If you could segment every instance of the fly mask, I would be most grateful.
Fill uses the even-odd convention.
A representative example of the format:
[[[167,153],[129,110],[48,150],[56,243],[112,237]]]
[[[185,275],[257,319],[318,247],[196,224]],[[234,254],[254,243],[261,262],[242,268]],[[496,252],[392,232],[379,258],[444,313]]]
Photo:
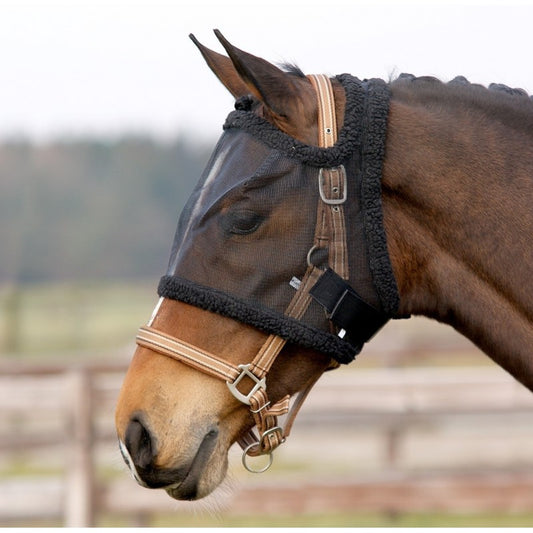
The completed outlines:
[[[384,154],[389,98],[389,87],[381,80],[362,81],[346,74],[336,77],[346,92],[345,120],[338,137],[331,81],[322,75],[308,77],[316,90],[319,106],[319,147],[304,144],[285,134],[254,112],[258,103],[249,97],[239,99],[226,121],[223,134],[200,180],[181,215],[173,245],[167,274],[161,278],[158,291],[160,296],[185,302],[248,324],[270,334],[252,363],[234,366],[212,354],[147,326],[140,329],[137,339],[139,345],[174,358],[226,382],[234,397],[249,406],[259,433],[259,439],[252,430],[239,441],[244,450],[243,463],[248,468],[245,457],[271,453],[288,435],[294,418],[310,387],[300,393],[291,410],[285,429],[278,426],[277,417],[289,411],[289,396],[271,406],[266,393],[266,375],[284,345],[288,342],[321,351],[332,358],[333,365],[351,362],[364,345],[398,310],[399,296],[387,249],[381,206],[381,171]],[[245,377],[255,384],[247,394],[239,390]]]

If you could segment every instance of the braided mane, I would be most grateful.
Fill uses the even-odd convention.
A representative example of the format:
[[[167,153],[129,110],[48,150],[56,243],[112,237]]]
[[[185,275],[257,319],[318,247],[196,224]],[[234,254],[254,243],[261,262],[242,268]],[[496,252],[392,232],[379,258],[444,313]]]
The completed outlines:
[[[478,83],[472,83],[463,76],[457,76],[448,82],[446,83],[432,76],[414,76],[411,74],[401,73],[397,79],[392,81],[392,84],[409,81],[410,82],[452,86],[459,87],[468,87],[488,90],[507,94],[513,96],[523,96],[533,101],[533,96],[531,96],[523,89],[510,87],[501,83],[492,83],[487,87]]]
[[[389,83],[393,97],[409,101],[415,100],[419,104],[429,108],[440,109],[445,113],[451,113],[455,110],[455,117],[476,115],[484,120],[497,122],[532,137],[533,127],[533,99],[525,90],[517,88],[511,88],[503,84],[491,83],[488,87],[478,84],[470,83],[464,76],[458,76],[446,83],[430,76],[416,77],[410,74],[401,74],[398,78]]]
[[[488,92],[501,93],[513,96],[518,96],[526,98],[533,101],[533,96],[530,96],[523,88],[512,88],[506,85],[499,83],[491,83],[488,87],[475,83],[471,83],[468,79],[463,76],[457,76],[448,82],[443,82],[436,77],[428,76],[422,76],[418,77],[407,73],[401,73],[396,80],[391,81],[391,86],[407,83],[413,83],[416,85],[424,85],[460,87],[488,91]]]

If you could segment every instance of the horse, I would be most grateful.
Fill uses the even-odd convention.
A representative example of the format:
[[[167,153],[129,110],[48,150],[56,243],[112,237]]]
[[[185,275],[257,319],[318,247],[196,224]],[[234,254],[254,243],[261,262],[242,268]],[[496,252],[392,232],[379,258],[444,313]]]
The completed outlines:
[[[158,287],[160,298],[148,324],[139,330],[136,350],[124,380],[116,408],[116,425],[120,449],[136,481],[144,487],[164,489],[173,499],[196,500],[210,494],[226,476],[229,448],[238,441],[244,449],[243,465],[262,472],[270,464],[273,450],[288,437],[296,413],[312,386],[323,373],[350,362],[387,321],[419,314],[452,326],[529,389],[533,390],[533,306],[531,237],[533,225],[533,102],[524,91],[499,85],[479,86],[460,76],[446,83],[433,78],[402,75],[392,80],[360,80],[347,74],[336,76],[306,76],[294,65],[276,66],[232,45],[218,30],[214,31],[227,54],[215,52],[191,37],[210,69],[237,100],[215,151],[180,218],[167,273]],[[249,458],[265,455],[266,467],[254,469]],[[278,419],[284,414],[288,423],[282,428]]]

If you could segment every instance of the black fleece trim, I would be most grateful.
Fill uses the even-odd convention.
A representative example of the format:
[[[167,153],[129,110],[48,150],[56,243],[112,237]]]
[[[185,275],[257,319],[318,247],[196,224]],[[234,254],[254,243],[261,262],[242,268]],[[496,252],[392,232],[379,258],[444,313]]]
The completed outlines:
[[[344,163],[359,147],[361,143],[361,119],[364,109],[366,91],[362,83],[356,78],[349,75],[343,75],[336,77],[344,87],[346,95],[345,119],[336,143],[333,147],[323,148],[305,144],[284,133],[265,119],[246,109],[246,106],[238,105],[236,110],[229,114],[223,127],[224,129],[239,128],[258,138],[271,148],[281,151],[289,157],[296,159],[307,165],[315,167],[335,167]]]
[[[374,285],[385,313],[390,316],[396,316],[399,306],[399,295],[396,280],[391,266],[383,220],[381,180],[382,174],[382,164],[384,159],[390,96],[389,86],[381,79],[372,79],[366,82],[368,89],[365,109],[363,116],[361,160],[363,221],[368,250],[369,263]]]
[[[184,302],[247,324],[267,333],[277,335],[292,343],[319,351],[330,356],[341,364],[349,364],[360,351],[362,347],[355,347],[342,339],[328,332],[311,327],[293,318],[278,313],[256,303],[251,304],[221,291],[201,285],[177,276],[170,276],[166,275],[161,278],[158,288],[158,294],[163,297]]]

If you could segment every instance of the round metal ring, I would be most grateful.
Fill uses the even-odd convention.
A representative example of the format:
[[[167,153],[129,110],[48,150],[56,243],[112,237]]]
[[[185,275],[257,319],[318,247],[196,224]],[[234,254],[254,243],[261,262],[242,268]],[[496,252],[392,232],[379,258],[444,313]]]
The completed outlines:
[[[312,267],[314,266],[311,261],[313,253],[320,248],[318,245],[313,245],[309,250],[307,254],[307,263],[308,267]]]
[[[264,467],[260,469],[254,469],[248,465],[247,460],[247,456],[248,458],[247,452],[253,447],[258,445],[258,443],[252,443],[244,449],[242,457],[242,462],[245,469],[252,473],[262,473],[269,469],[273,462],[273,453],[271,452],[268,453],[268,464]]]

